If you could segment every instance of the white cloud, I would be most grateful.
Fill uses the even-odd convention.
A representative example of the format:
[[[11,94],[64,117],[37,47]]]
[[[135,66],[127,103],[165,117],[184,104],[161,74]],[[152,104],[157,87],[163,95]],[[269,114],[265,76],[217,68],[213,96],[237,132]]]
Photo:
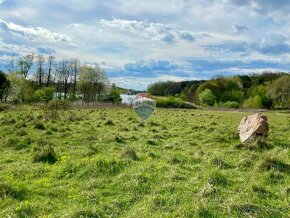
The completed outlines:
[[[55,54],[58,59],[65,58],[77,57],[84,62],[96,63],[106,62],[105,67],[109,72],[116,68],[121,70],[112,76],[127,86],[144,87],[153,81],[167,79],[177,80],[186,79],[193,75],[202,78],[209,78],[216,73],[228,73],[241,70],[276,69],[275,65],[269,63],[272,58],[276,61],[285,60],[285,64],[290,63],[290,37],[289,0],[161,0],[149,0],[145,1],[135,0],[111,0],[103,1],[89,0],[82,2],[75,0],[60,1],[56,0],[44,0],[40,1],[30,0],[15,0],[7,1],[0,0],[0,59],[4,57],[10,58],[14,54],[21,55],[32,52],[37,53]],[[155,63],[143,63],[138,60],[166,60],[170,63],[174,63],[173,68],[168,69],[166,63],[164,68]],[[245,66],[238,61],[260,59],[264,61],[253,66]],[[186,61],[190,59],[201,59],[206,61],[194,62],[191,66]],[[211,63],[210,60],[229,60],[224,64],[217,62]],[[277,69],[284,69],[278,65]],[[150,67],[155,68],[150,72]],[[137,63],[132,65],[127,63]],[[225,70],[230,68],[229,72]]]
[[[63,34],[52,32],[44,28],[40,27],[23,26],[11,22],[7,22],[0,19],[0,32],[5,32],[13,35],[14,36],[26,39],[32,41],[40,41],[65,43],[69,43],[71,39],[67,36]]]
[[[174,42],[178,40],[192,41],[194,40],[196,36],[194,33],[187,31],[182,31],[178,30],[172,26],[160,23],[157,23],[149,22],[146,20],[142,21],[132,20],[125,20],[113,18],[112,20],[108,20],[102,19],[97,23],[102,25],[102,26],[123,31],[126,33],[132,33],[140,36],[141,37],[155,41],[164,41],[170,43]]]
[[[200,78],[194,77],[188,77],[168,76],[163,76],[165,75],[162,76],[153,78],[143,77],[117,77],[111,78],[111,82],[116,84],[121,87],[128,88],[130,88],[141,91],[143,90],[147,90],[147,86],[155,82],[162,81],[177,81],[192,80],[196,80]]]
[[[3,42],[1,38],[0,39],[0,63],[2,60],[5,64],[7,60],[10,60],[12,56],[18,57],[16,56],[22,55],[29,54],[34,52],[34,48],[28,47],[30,46],[22,45],[17,45],[6,43]]]

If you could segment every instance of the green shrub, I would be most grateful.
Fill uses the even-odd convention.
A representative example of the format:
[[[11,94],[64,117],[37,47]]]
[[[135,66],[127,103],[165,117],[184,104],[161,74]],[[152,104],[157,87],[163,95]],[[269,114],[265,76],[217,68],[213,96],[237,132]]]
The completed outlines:
[[[258,95],[257,95],[253,98],[254,97],[250,97],[244,101],[243,106],[246,108],[262,108],[263,106],[262,102],[262,98]]]
[[[47,106],[47,109],[50,110],[66,110],[70,108],[70,106],[69,101],[57,99],[50,101]]]
[[[37,102],[48,102],[52,100],[53,99],[53,95],[55,91],[55,88],[51,87],[47,87],[39,89],[34,93],[34,100]]]
[[[226,101],[228,102],[224,103],[224,107],[229,108],[239,108],[239,106],[240,106],[238,102],[234,101]]]
[[[180,99],[172,97],[168,97],[170,98],[157,98],[156,101],[156,107],[165,108],[191,108],[195,109],[196,107],[191,104],[185,102]]]
[[[216,96],[214,95],[210,89],[205,89],[205,90],[201,92],[198,96],[200,103],[204,105],[213,106],[216,100]]]
[[[111,102],[116,103],[120,103],[122,99],[121,100],[120,93],[120,92],[116,90],[112,90],[108,97],[108,100]]]

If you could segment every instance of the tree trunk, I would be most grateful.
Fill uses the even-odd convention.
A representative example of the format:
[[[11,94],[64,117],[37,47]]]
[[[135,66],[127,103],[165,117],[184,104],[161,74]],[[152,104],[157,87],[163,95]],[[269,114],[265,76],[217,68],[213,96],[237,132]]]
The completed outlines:
[[[42,85],[42,70],[40,67],[39,72],[39,87],[43,86]]]
[[[76,82],[77,74],[77,70],[76,67],[74,71],[75,71],[74,74],[74,78],[73,91],[73,95],[75,98],[76,92]]]
[[[46,86],[49,87],[51,75],[51,65],[52,65],[50,61],[49,66],[48,73],[47,82]]]
[[[68,89],[67,85],[68,87],[67,80],[66,78],[64,81],[64,99],[68,98],[67,97]]]

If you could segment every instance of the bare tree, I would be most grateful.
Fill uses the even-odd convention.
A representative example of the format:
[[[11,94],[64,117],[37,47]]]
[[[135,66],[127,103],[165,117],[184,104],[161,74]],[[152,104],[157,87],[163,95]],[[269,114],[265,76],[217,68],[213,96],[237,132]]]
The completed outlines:
[[[36,64],[37,66],[36,73],[36,77],[38,81],[38,86],[41,87],[44,82],[44,76],[45,72],[44,67],[45,61],[46,61],[43,55],[39,54],[38,56],[37,54],[37,60]]]
[[[63,81],[62,77],[61,68],[62,70],[61,63],[59,63],[55,65],[55,69],[54,82],[56,85],[56,90],[58,99],[59,98],[61,98],[62,88],[62,81]]]
[[[11,59],[7,65],[8,72],[10,73],[14,73],[15,69],[15,67],[14,54],[11,56]]]
[[[20,58],[17,62],[17,66],[19,67],[21,76],[23,77],[21,78],[26,78],[28,74],[29,71],[33,65],[33,61],[34,55],[32,54],[31,54],[24,56],[20,57]]]
[[[71,66],[72,79],[73,77],[72,82],[72,94],[75,98],[76,94],[77,80],[77,79],[79,72],[80,65],[80,61],[77,59],[72,59],[71,61],[70,68]]]
[[[48,70],[47,77],[46,86],[49,87],[51,81],[52,73],[52,68],[54,64],[55,60],[55,57],[54,56],[50,56],[47,58]]]
[[[69,62],[70,63],[68,60],[64,60],[60,62],[59,67],[59,71],[60,77],[58,78],[62,79],[61,83],[63,84],[63,88],[64,98],[65,99],[67,98],[68,90],[69,90],[68,83],[71,73],[70,72]]]

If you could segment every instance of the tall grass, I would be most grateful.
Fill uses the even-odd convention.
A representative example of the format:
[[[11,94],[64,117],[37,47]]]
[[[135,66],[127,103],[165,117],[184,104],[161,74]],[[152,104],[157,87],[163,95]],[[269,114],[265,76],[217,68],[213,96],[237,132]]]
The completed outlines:
[[[231,112],[178,109],[157,109],[146,122],[142,123],[132,109],[124,108],[73,108],[61,111],[59,117],[47,116],[47,111],[41,107],[31,106],[16,107],[0,111],[0,217],[289,217],[290,182],[289,161],[290,136],[289,127],[290,113],[267,112],[270,127],[269,138],[265,141],[258,141],[252,144],[240,144],[237,127],[245,112]]]

